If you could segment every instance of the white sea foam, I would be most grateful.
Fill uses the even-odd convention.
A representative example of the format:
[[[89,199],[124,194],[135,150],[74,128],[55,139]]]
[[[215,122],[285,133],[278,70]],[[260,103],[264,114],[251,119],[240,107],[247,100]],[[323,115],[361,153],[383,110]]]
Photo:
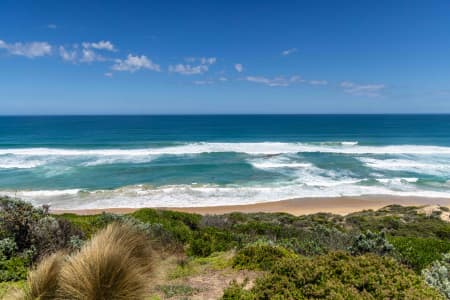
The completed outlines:
[[[438,175],[450,175],[450,161],[434,160],[430,157],[428,161],[422,161],[417,159],[386,159],[364,158],[358,158],[369,167],[375,169],[393,171],[406,171],[419,173],[423,174]]]
[[[382,183],[387,183],[402,184],[406,182],[407,183],[416,183],[418,180],[418,178],[412,177],[403,177],[401,178],[383,178],[375,179],[378,181]]]
[[[415,183],[420,180],[418,179],[420,178],[412,177],[395,177],[393,178],[377,178],[376,180],[379,182],[387,184],[395,185],[399,185],[407,183]]]
[[[293,184],[246,186],[185,185],[175,185],[156,188],[140,185],[125,187],[114,190],[99,190],[89,192],[75,189],[51,191],[1,191],[0,194],[20,197],[31,202],[35,205],[49,204],[55,209],[79,209],[121,207],[162,207],[213,206],[258,203],[294,198],[315,197],[330,197],[372,195],[388,195],[450,198],[450,192],[442,192],[419,190],[411,188],[403,190],[393,190],[386,186],[367,186],[350,183],[342,183],[331,188],[322,186],[310,186]]]
[[[314,152],[352,154],[443,154],[447,155],[450,154],[450,147],[418,145],[373,146],[363,146],[359,145],[354,142],[343,142],[339,145],[334,145],[307,143],[291,143],[271,142],[249,143],[191,143],[183,145],[158,148],[124,149],[68,149],[44,148],[0,149],[0,155],[46,156],[123,156],[130,157],[139,156],[172,155],[199,154],[204,153],[227,152],[245,153],[252,155],[268,155],[288,153]]]
[[[20,157],[13,157],[10,156],[6,157],[0,157],[0,169],[28,169],[37,167],[44,164],[45,162],[37,160],[34,160],[24,159]]]
[[[291,169],[306,168],[310,168],[314,166],[311,163],[294,161],[286,157],[277,156],[273,157],[263,157],[247,160],[254,168],[265,170],[278,169]]]
[[[147,156],[111,156],[99,157],[95,158],[92,160],[87,161],[81,164],[83,166],[92,167],[90,166],[107,165],[111,164],[130,163],[138,164],[141,163],[146,163],[150,162],[154,160],[155,156],[151,155]]]

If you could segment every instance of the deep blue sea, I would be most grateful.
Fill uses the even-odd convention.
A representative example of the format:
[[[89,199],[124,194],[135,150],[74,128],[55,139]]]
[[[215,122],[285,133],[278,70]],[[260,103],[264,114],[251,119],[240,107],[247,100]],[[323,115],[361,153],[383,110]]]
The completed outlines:
[[[20,197],[37,205],[48,203],[54,208],[94,208],[115,207],[202,206],[253,203],[301,197],[310,197],[383,194],[409,196],[450,197],[450,115],[241,115],[235,116],[211,115],[207,116],[79,116],[49,117],[0,117],[0,194]]]

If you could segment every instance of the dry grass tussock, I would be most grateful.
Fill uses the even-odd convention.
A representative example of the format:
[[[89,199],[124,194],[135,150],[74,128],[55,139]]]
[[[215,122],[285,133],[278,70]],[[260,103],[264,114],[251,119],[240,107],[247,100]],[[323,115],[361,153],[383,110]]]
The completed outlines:
[[[113,223],[98,233],[77,252],[65,258],[59,253],[53,255],[42,261],[34,271],[30,273],[27,290],[21,295],[11,295],[9,299],[37,299],[41,300],[50,299],[104,300],[143,299],[147,296],[149,288],[147,285],[153,269],[152,265],[153,257],[151,244],[143,232],[129,225]]]

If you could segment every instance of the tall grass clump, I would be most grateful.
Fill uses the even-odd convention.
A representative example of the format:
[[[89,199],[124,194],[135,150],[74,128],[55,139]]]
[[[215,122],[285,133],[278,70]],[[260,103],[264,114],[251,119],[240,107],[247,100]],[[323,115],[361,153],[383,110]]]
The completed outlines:
[[[144,231],[127,224],[117,223],[112,223],[95,235],[78,250],[70,255],[65,255],[61,252],[57,252],[45,258],[29,273],[27,283],[23,292],[19,293],[15,292],[9,295],[8,299],[25,300],[37,299],[42,300],[52,299],[99,300],[144,299],[147,295],[149,279],[152,271],[153,253],[150,241]]]
[[[129,225],[113,223],[98,233],[75,254],[68,258],[61,268],[59,280],[59,297],[63,299],[81,299],[85,300],[104,299],[142,299],[146,296],[148,279],[152,269],[152,253],[151,244],[143,232]]]
[[[59,273],[63,264],[65,255],[61,252],[57,252],[43,259],[37,266],[37,267],[28,274],[27,287],[25,294],[25,299],[33,299],[46,300],[55,299],[58,288],[58,281]]]
[[[33,300],[37,299],[42,300],[48,300],[57,299],[58,283],[59,274],[65,257],[62,252],[57,252],[42,259],[38,265],[28,273],[27,281],[23,289],[13,289],[6,294],[3,299],[8,300]]]

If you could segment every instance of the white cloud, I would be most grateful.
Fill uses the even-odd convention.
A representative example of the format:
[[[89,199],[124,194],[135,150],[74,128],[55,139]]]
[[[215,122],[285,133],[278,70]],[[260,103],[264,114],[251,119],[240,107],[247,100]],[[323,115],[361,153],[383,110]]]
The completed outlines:
[[[113,70],[118,71],[125,71],[134,72],[141,69],[147,69],[155,71],[160,71],[160,67],[159,65],[154,63],[144,55],[140,56],[134,56],[130,53],[125,60],[117,59],[114,61],[116,62],[112,67]]]
[[[112,77],[113,75],[113,73],[109,72],[107,72],[103,74],[107,77]]]
[[[68,61],[75,63],[77,62],[84,63],[90,63],[98,61],[106,61],[111,59],[106,58],[102,55],[98,54],[97,50],[116,51],[114,45],[108,41],[101,41],[97,43],[91,43],[83,42],[80,47],[77,43],[69,47],[59,46],[59,53],[63,60]]]
[[[192,75],[201,74],[207,72],[208,70],[209,69],[207,65],[204,65],[192,66],[188,64],[179,64],[175,65],[170,65],[169,68],[169,72],[171,72],[178,73],[184,75]]]
[[[221,76],[220,78],[219,76],[219,81],[225,82],[229,80],[225,77],[223,76]]]
[[[64,46],[60,46],[59,49],[59,53],[63,60],[65,61],[76,62],[77,58],[77,51],[75,50],[67,50]]]
[[[291,54],[296,53],[298,51],[297,48],[292,48],[285,50],[281,52],[281,55],[286,56],[290,55]]]
[[[93,42],[91,43],[87,42],[83,42],[82,44],[83,48],[87,49],[94,48],[92,49],[111,51],[117,51],[114,45],[109,41],[102,40],[98,42]]]
[[[288,77],[278,76],[280,77],[271,78],[256,76],[246,76],[245,80],[256,83],[264,84],[271,87],[286,86],[288,86],[295,83],[301,83],[305,81],[300,76],[294,75],[295,76]]]
[[[9,44],[0,39],[0,49],[5,49],[8,53],[12,55],[23,56],[30,58],[39,57],[49,55],[51,55],[52,51],[52,47],[49,43],[45,42],[41,42],[19,43],[21,42]]]
[[[57,25],[53,24],[48,24],[47,27],[49,29],[56,29],[57,27]]]
[[[90,49],[82,49],[81,54],[80,62],[90,63],[96,61],[104,61],[105,59],[104,57],[98,54],[92,50]]]
[[[235,64],[234,67],[236,71],[240,73],[243,72],[244,69],[242,64]]]
[[[189,57],[185,58],[185,60],[186,62],[191,63],[198,62],[203,65],[211,65],[215,63],[216,63],[217,60],[216,57]]]
[[[202,57],[200,58],[199,59],[201,64],[207,64],[211,65],[215,63],[216,62],[216,58],[214,57],[205,58],[207,57]]]
[[[198,81],[194,81],[192,82],[196,85],[210,85],[214,83],[213,81],[209,80],[196,80]]]
[[[323,85],[327,85],[328,83],[328,81],[324,80],[311,80],[307,82],[311,85],[318,85],[316,86]]]
[[[216,58],[214,57],[202,57],[198,58],[192,57],[190,57],[185,59],[186,61],[192,63],[196,62],[200,63],[197,65],[188,64],[184,64],[168,65],[170,66],[168,68],[169,72],[178,73],[184,75],[193,75],[202,74],[208,71],[209,70],[209,66],[214,64],[216,62]]]
[[[367,84],[363,85],[357,84],[353,82],[347,81],[343,81],[345,82],[341,82],[340,86],[344,89],[344,92],[352,95],[359,96],[376,97],[380,96],[382,91],[386,88],[384,84]]]

